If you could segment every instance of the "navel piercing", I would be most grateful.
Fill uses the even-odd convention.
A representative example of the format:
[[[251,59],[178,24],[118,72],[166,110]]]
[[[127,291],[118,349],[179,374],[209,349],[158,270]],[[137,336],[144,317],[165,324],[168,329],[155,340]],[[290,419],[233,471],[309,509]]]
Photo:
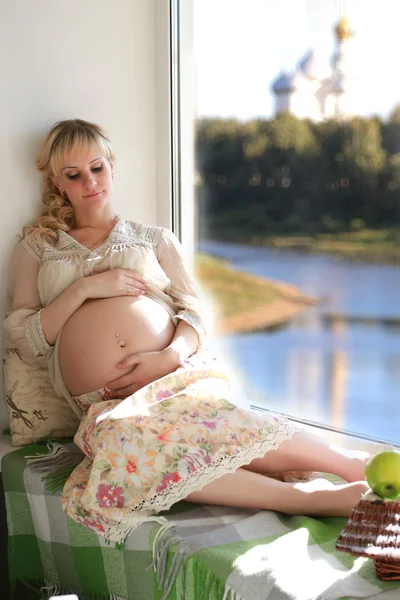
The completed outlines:
[[[118,343],[120,346],[121,347],[125,347],[126,345],[126,344],[123,339],[119,339],[118,342]],[[120,336],[120,334],[116,334],[116,337],[119,338]]]

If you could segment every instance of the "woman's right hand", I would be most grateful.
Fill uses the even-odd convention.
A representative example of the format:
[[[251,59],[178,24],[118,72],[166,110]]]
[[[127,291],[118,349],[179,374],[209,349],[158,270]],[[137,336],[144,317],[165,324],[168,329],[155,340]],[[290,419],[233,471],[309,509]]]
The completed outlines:
[[[144,294],[148,288],[145,280],[137,271],[128,269],[114,268],[102,273],[97,274],[85,277],[81,281],[84,287],[84,292],[87,299],[92,298],[106,298],[120,296],[140,296]]]

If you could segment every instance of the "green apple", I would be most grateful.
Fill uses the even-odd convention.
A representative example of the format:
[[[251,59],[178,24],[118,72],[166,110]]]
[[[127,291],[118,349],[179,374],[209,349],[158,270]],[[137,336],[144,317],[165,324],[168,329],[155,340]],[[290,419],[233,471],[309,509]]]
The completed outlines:
[[[372,457],[366,465],[365,474],[368,484],[375,493],[382,498],[394,500],[400,496],[400,452],[394,451],[384,451]]]

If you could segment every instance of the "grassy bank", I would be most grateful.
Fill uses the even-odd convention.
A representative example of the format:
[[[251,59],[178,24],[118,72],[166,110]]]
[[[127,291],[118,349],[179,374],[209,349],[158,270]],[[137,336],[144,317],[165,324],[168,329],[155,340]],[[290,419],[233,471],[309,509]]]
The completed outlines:
[[[205,255],[197,255],[195,261],[195,272],[202,288],[212,302],[218,316],[215,320],[217,332],[225,334],[242,331],[251,331],[268,327],[273,327],[284,323],[296,316],[301,311],[318,303],[318,299],[304,295],[296,288],[280,282],[273,281],[234,270],[224,261]]]
[[[300,236],[280,237],[282,236],[271,236],[268,240],[270,245],[277,248],[294,249],[315,253],[328,253],[338,255],[351,260],[358,260],[396,264],[400,265],[400,235],[398,231],[394,230],[365,230],[346,232],[339,234],[319,234],[314,237]]]
[[[299,235],[238,235],[232,232],[220,233],[214,238],[223,240],[277,248],[283,250],[292,250],[316,254],[320,253],[336,255],[351,261],[358,261],[397,265],[400,266],[400,231],[394,228],[382,230],[363,229],[358,231],[343,232],[334,234]]]

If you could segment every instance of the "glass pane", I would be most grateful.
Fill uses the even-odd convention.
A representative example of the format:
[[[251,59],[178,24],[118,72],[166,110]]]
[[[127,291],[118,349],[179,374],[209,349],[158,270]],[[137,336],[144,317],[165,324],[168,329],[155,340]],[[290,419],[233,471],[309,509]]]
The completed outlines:
[[[392,63],[397,54],[397,19],[387,16],[398,10],[390,0],[380,2],[271,0],[194,0],[194,40],[196,71],[196,177],[195,222],[198,276],[219,311],[217,340],[223,344],[242,373],[253,402],[304,419],[397,443],[400,418],[400,235],[400,85]]]

